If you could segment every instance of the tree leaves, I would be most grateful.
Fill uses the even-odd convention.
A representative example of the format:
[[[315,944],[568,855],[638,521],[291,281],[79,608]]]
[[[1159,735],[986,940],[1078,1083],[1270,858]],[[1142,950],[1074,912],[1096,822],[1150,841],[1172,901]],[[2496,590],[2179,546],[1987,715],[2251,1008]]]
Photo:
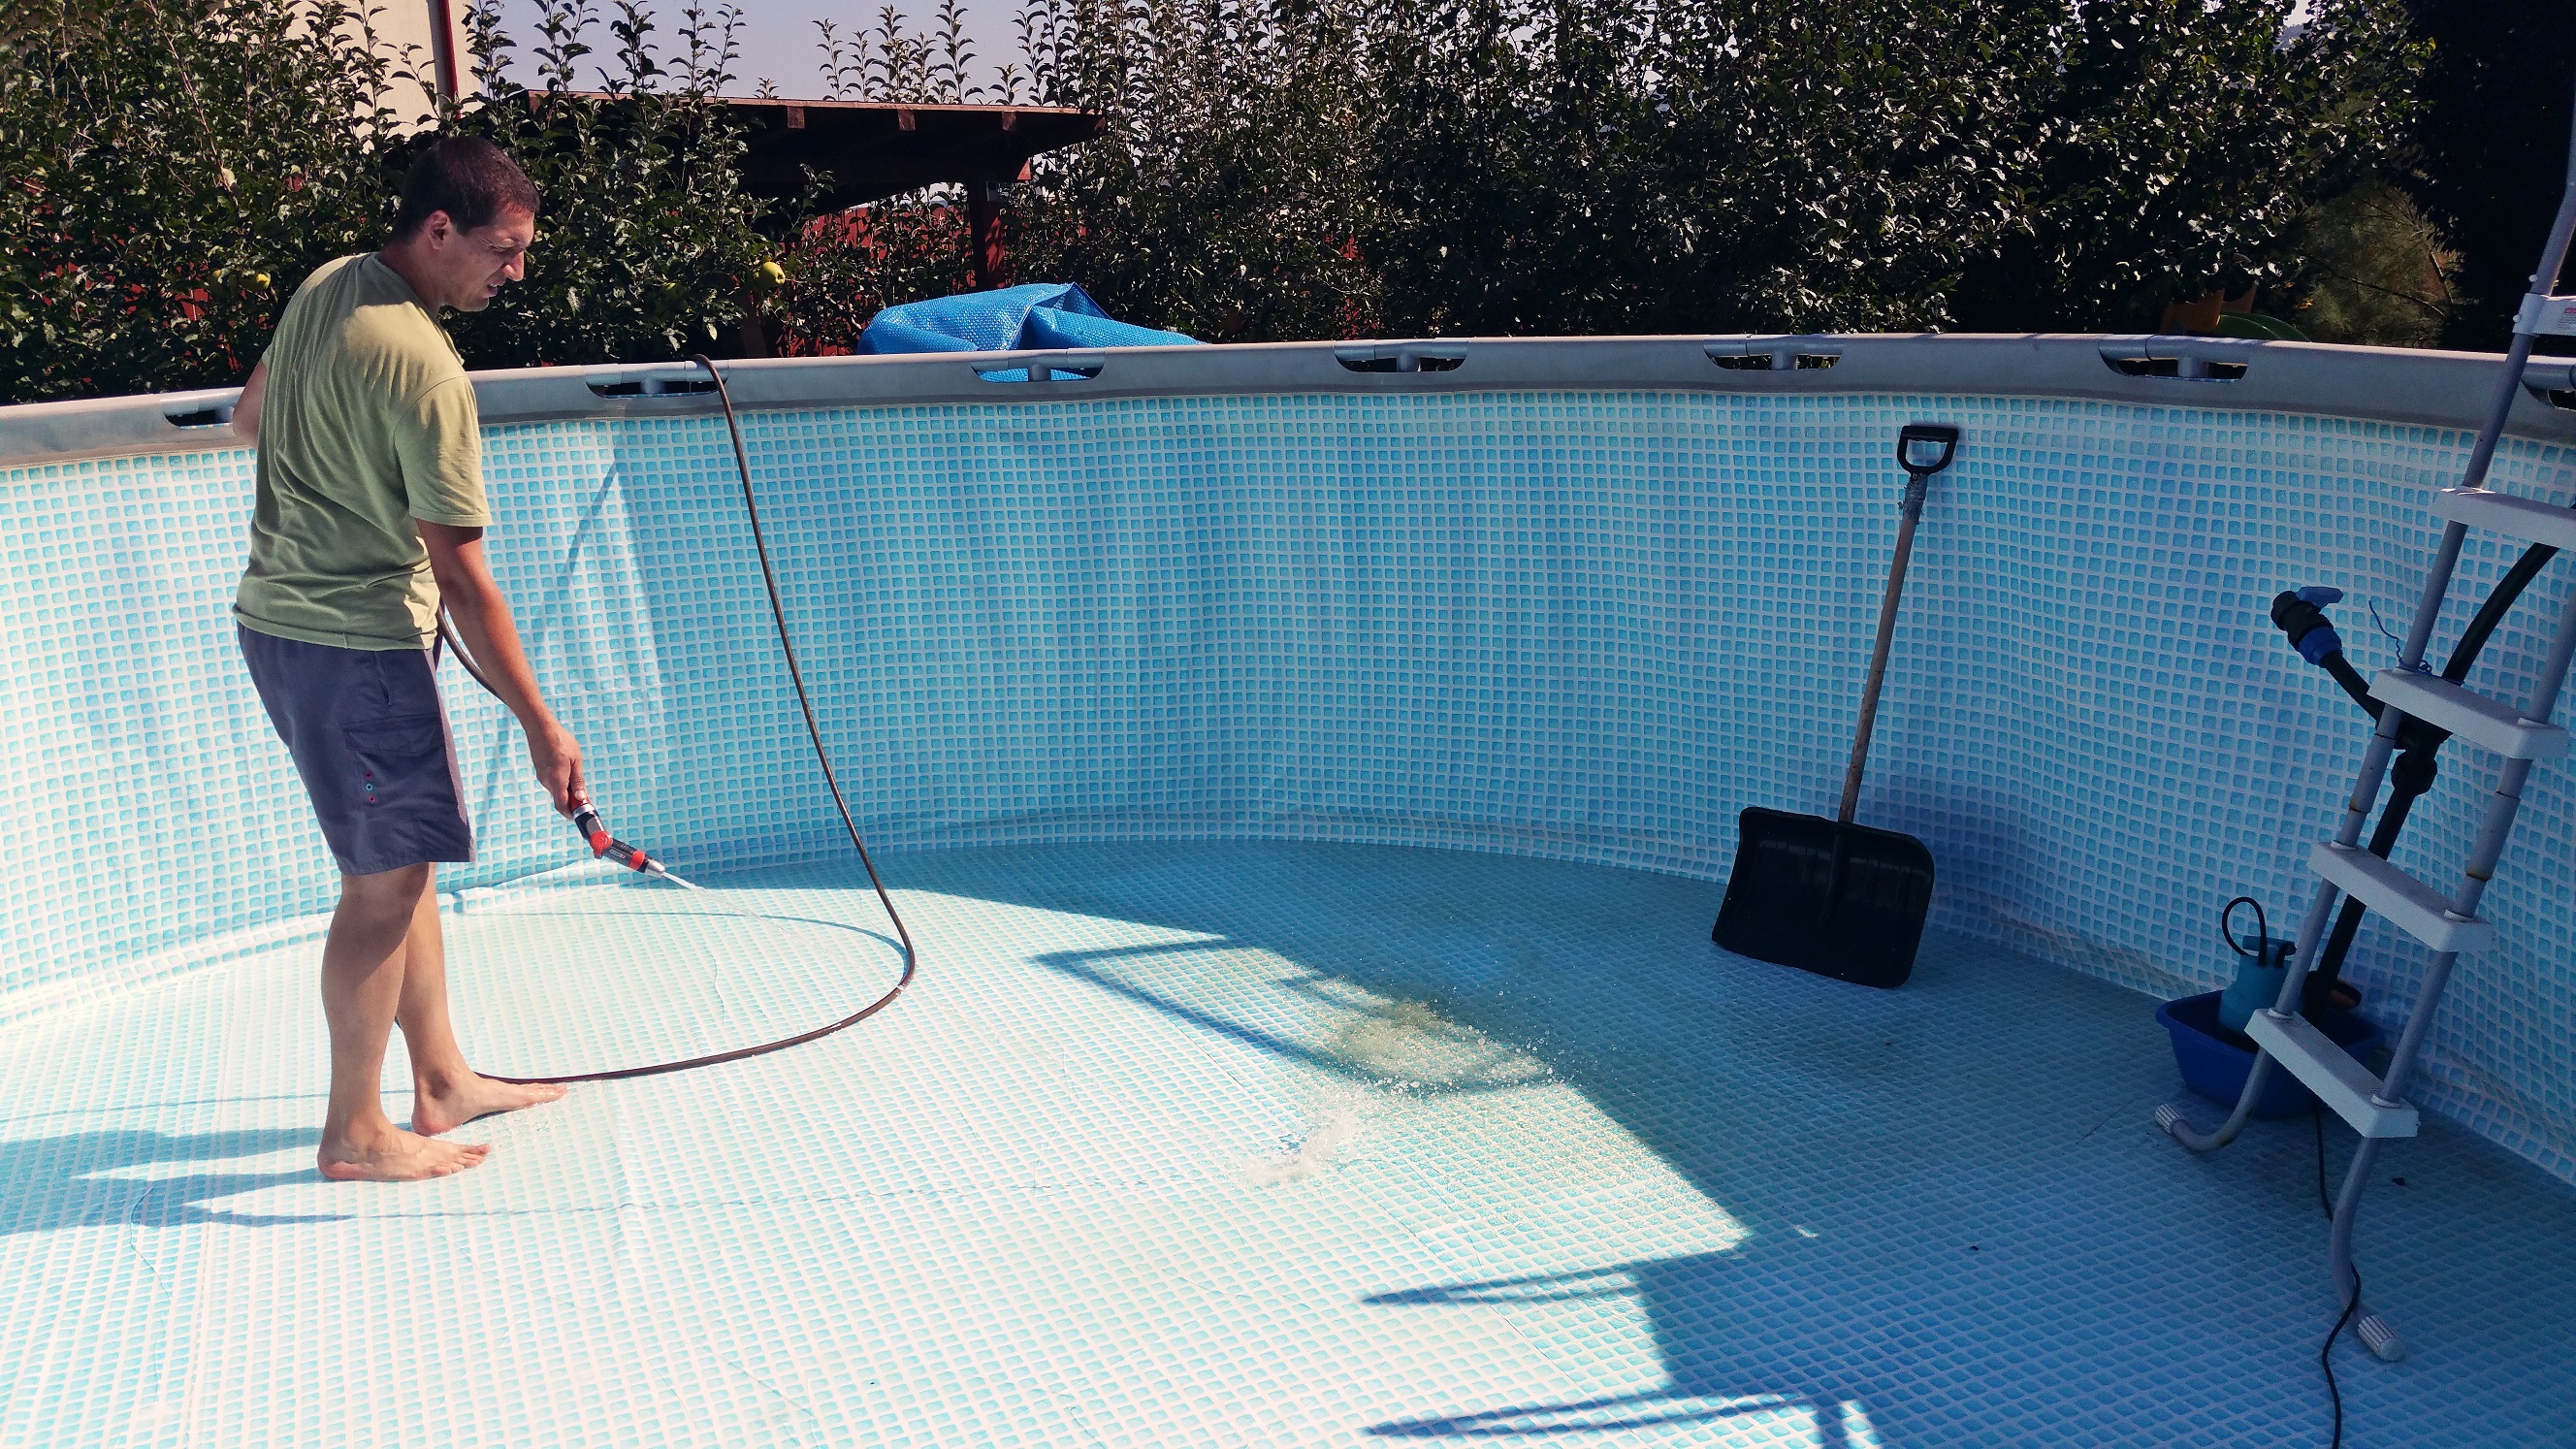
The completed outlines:
[[[1222,341],[1375,334],[2118,328],[2151,325],[2164,304],[2223,286],[2310,276],[2299,218],[2362,180],[2398,140],[2421,50],[2407,40],[2401,0],[2319,0],[2295,36],[2276,0],[1836,0],[1827,24],[1809,0],[1025,0],[1015,87],[1108,116],[1100,139],[1041,159],[1002,213],[1020,275],[1081,281],[1117,315]],[[401,168],[424,139],[385,107],[391,81],[425,63],[377,45],[346,7],[303,0],[23,0],[0,47],[0,401],[218,384],[246,373],[294,282],[323,260],[379,244]],[[677,48],[665,50],[645,0],[546,0],[529,54],[538,88],[516,85],[493,0],[468,10],[481,95],[436,119],[511,150],[549,198],[525,281],[453,327],[474,366],[657,360],[708,345],[761,305],[807,351],[847,347],[875,306],[964,287],[966,227],[953,189],[897,199],[843,220],[766,204],[742,190],[743,136],[714,99],[730,84],[739,12],[678,0]],[[896,7],[825,62],[833,90],[923,101],[973,99],[957,8],[943,0],[934,32],[914,32]],[[605,69],[585,39],[598,20],[611,44]]]
[[[1113,135],[1042,167],[1026,211],[1037,264],[1088,284],[1115,311],[1225,339],[1334,335],[1349,331],[1524,333],[1865,329],[1968,325],[2005,330],[2141,325],[2174,298],[2290,272],[2282,241],[2308,200],[2364,171],[2390,148],[2417,52],[2406,43],[2398,0],[2323,0],[2300,35],[2286,36],[2287,0],[1950,0],[1838,0],[1829,26],[1798,0],[1033,0],[1022,17],[1043,98],[1110,111]]]
[[[703,348],[748,315],[751,279],[776,248],[761,231],[774,209],[742,189],[743,136],[715,98],[732,62],[739,14],[730,8],[682,8],[676,64],[666,66],[645,0],[612,0],[618,69],[598,72],[600,92],[577,90],[590,0],[547,0],[533,56],[545,87],[532,92],[509,81],[495,6],[487,0],[468,13],[480,96],[443,116],[446,131],[482,135],[511,153],[547,198],[524,281],[505,289],[489,309],[448,319],[460,349],[474,366],[569,365],[668,359]]]
[[[740,187],[741,137],[714,101],[732,63],[736,13],[685,6],[677,67],[665,67],[648,5],[624,0],[611,5],[616,69],[598,74],[607,98],[579,92],[591,0],[553,0],[542,15],[534,58],[545,89],[532,93],[508,79],[509,50],[489,2],[468,12],[481,95],[429,118],[396,117],[386,104],[394,79],[415,75],[425,59],[382,46],[345,6],[301,0],[53,0],[0,39],[0,402],[229,384],[248,374],[294,284],[324,260],[381,245],[408,160],[439,133],[483,134],[512,153],[548,198],[526,276],[486,311],[447,319],[469,363],[479,367],[662,359],[701,347],[745,316],[745,281],[774,249],[758,228],[769,210]]]
[[[111,5],[95,0],[30,0],[0,32],[0,311],[0,403],[237,382],[254,362],[285,299],[266,278],[299,278],[322,261],[369,245],[387,214],[385,162],[398,122],[388,106],[392,82],[416,60],[373,45],[352,11],[328,0],[161,0]]]

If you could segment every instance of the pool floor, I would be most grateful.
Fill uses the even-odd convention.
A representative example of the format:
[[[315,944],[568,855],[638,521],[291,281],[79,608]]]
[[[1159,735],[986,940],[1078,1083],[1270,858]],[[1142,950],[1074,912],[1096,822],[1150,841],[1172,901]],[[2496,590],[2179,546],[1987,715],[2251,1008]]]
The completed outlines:
[[[2179,1090],[2151,1001],[2100,982],[1936,936],[1904,991],[1878,993],[1724,955],[1706,939],[1717,888],[1663,875],[1461,852],[1330,845],[1195,842],[965,849],[885,862],[923,954],[918,983],[886,1013],[819,1044],[694,1073],[578,1088],[564,1103],[462,1129],[496,1147],[487,1167],[431,1184],[332,1185],[311,1170],[326,1062],[310,942],[281,946],[0,1034],[0,1445],[1270,1445],[1506,1442],[1581,1445],[2324,1445],[2330,1420],[2316,1349],[2333,1318],[2309,1122],[2261,1123],[2229,1152],[2197,1160],[2154,1131],[2151,1110]],[[474,894],[451,925],[454,984],[469,1048],[490,1070],[573,1070],[735,1045],[840,1016],[890,981],[894,960],[856,868],[832,862],[708,882],[782,920],[749,924],[644,882]],[[2351,1446],[2576,1443],[2576,1192],[2443,1121],[2384,1155],[2356,1249],[2374,1300],[2415,1346],[2398,1366],[2337,1348]]]

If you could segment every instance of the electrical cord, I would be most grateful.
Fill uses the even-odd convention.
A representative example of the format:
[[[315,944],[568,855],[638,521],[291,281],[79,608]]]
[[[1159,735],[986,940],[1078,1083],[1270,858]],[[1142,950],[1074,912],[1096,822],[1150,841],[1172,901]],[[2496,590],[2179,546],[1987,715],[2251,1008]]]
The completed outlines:
[[[897,981],[883,994],[840,1020],[791,1036],[752,1046],[665,1063],[636,1067],[538,1077],[499,1077],[494,1080],[525,1084],[620,1080],[689,1070],[763,1055],[830,1036],[879,1012],[894,1001],[914,979],[917,968],[917,949],[856,827],[822,738],[783,611],[783,605],[762,529],[738,419],[724,379],[711,359],[698,353],[689,359],[708,373],[724,410],[751,532],[776,630],[814,752],[848,835],[901,945],[904,966]],[[442,611],[439,627],[441,637],[469,675],[497,698],[499,693],[462,646]]]
[[[2230,900],[2222,910],[2220,926],[2222,937],[2237,955],[2261,959],[2273,950],[2266,914],[2259,900],[2249,896],[2240,896]],[[2240,905],[2251,905],[2256,917],[2259,948],[2248,948],[2235,937],[2230,924],[2233,911]]]
[[[2435,755],[2449,733],[2410,718],[2403,729],[2391,794],[2369,847],[2372,853],[2386,859],[2408,819],[2413,803],[2430,789],[2436,775]],[[2533,543],[2498,582],[2463,631],[2441,675],[2448,683],[2461,684],[2515,602],[2559,552],[2554,546]],[[2324,1002],[2331,992],[2366,910],[2360,900],[2347,898],[2306,987],[2311,1008]],[[2352,1268],[2352,1292],[2322,1345],[2319,1359],[2333,1405],[2332,1449],[2339,1449],[2343,1439],[2343,1407],[2331,1357],[2334,1345],[2355,1316],[2363,1287],[2358,1265]],[[2319,607],[2295,593],[2283,593],[2274,599],[2271,616],[2295,645],[2314,628],[2332,628]],[[2367,682],[2344,656],[2338,642],[2315,659],[2358,704],[2377,718],[2382,704],[2367,693]],[[2334,1214],[2326,1183],[2322,1111],[2314,1111],[2319,1202],[2330,1222]],[[2226,916],[2222,915],[2222,934],[2227,934]]]
[[[2219,924],[2223,940],[2240,955],[2259,958],[2258,951],[2268,954],[2273,947],[2261,903],[2248,895],[2231,899],[2222,910]],[[2343,1408],[2331,1358],[2332,1348],[2356,1313],[2361,1293],[2360,1275],[2356,1266],[2353,1275],[2353,1291],[2321,1348],[2320,1360],[2333,1406],[2333,1432],[2329,1449],[2340,1449],[2343,1437]],[[2310,1108],[2315,1137],[2316,1184],[2320,1208],[2331,1223],[2334,1209],[2328,1189],[2322,1105]],[[2239,905],[2252,905],[2256,916],[2259,947],[2251,950],[2232,931],[2231,917]]]
[[[2329,1449],[2340,1449],[2343,1440],[2344,1414],[2338,1385],[2331,1361],[2331,1354],[2338,1338],[2355,1315],[2362,1291],[2361,1275],[2356,1263],[2352,1268],[2352,1291],[2321,1349],[2320,1362],[2333,1406],[2333,1429]],[[2330,1222],[2334,1216],[2327,1185],[2322,1105],[2311,1109],[2316,1146],[2317,1189],[2321,1209]]]

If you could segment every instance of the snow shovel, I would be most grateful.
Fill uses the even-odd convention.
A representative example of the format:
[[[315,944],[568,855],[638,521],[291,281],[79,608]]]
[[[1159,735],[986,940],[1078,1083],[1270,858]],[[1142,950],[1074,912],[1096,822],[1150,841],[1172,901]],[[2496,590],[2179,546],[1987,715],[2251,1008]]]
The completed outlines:
[[[1836,819],[1748,806],[1739,816],[1739,845],[1712,939],[1728,951],[1879,989],[1899,986],[1908,978],[1916,956],[1934,878],[1933,858],[1919,839],[1853,822],[1914,536],[1931,477],[1952,462],[1960,431],[1948,425],[1913,423],[1900,430],[1896,458],[1910,477],[1847,772]]]

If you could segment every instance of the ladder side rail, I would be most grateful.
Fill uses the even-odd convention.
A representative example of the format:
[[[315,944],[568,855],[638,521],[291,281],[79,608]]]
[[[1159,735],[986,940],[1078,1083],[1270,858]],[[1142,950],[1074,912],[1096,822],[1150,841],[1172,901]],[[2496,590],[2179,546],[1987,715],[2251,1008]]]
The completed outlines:
[[[2393,1362],[2405,1356],[2405,1344],[2394,1328],[2363,1304],[2350,1250],[2354,1222],[2383,1137],[2363,1136],[2356,1148],[2334,1207],[2329,1256],[2333,1279],[2361,1340],[2379,1358]],[[2450,905],[2454,915],[2472,917],[2511,832],[2531,760],[2506,759],[2462,885]],[[2463,489],[2482,489],[2509,416],[2536,336],[2536,310],[2524,306],[2492,406],[2481,426],[2464,474]],[[2433,957],[2374,1103],[2399,1105],[2458,952],[2444,950]],[[2417,673],[2457,565],[2467,526],[2454,520],[2447,525],[2402,651],[2400,667]],[[2404,713],[2391,704],[2382,709],[2335,843],[2350,849],[2376,800]],[[2235,1113],[2218,1133],[2200,1134],[2171,1103],[2158,1109],[2157,1124],[2196,1152],[2224,1146],[2240,1131],[2274,1060],[2259,1049]],[[2303,926],[2273,1014],[2294,1016],[2314,952],[2340,888],[2322,879]],[[2535,293],[2553,288],[2576,238],[2576,131],[2571,132],[2567,182],[2532,282]],[[2546,725],[2576,653],[2576,595],[2570,595],[2526,718]]]
[[[2460,487],[2482,489],[2517,397],[2537,333],[2519,324],[2513,335],[2490,408],[2478,431]],[[2418,672],[2454,572],[2466,528],[2456,521],[2448,523],[2404,645],[2399,667]],[[2571,132],[2569,167],[2563,195],[2530,285],[2534,291],[2547,292],[2562,271],[2572,238],[2576,238],[2576,132]]]
[[[2296,1011],[2319,942],[2325,934],[2326,925],[2340,898],[2340,891],[2334,883],[2318,878],[2315,894],[2297,935],[2289,969],[2285,973],[2284,988],[2272,1008],[2277,1014],[2288,1015]]]
[[[2351,1253],[2352,1237],[2362,1194],[2370,1179],[2381,1144],[2389,1139],[2365,1137],[2359,1139],[2335,1201],[2329,1237],[2329,1264],[2338,1302],[2349,1305],[2355,1316],[2355,1333],[2375,1356],[2391,1363],[2404,1357],[2406,1350],[2403,1339],[2387,1321],[2360,1301],[2360,1286]]]
[[[2532,761],[2507,759],[2461,883],[2448,909],[2454,917],[2472,918],[2512,830]],[[2387,1106],[2401,1101],[2429,1022],[2456,955],[2442,952],[2433,959],[2376,1100]],[[2466,525],[2454,520],[2446,525],[2436,561],[2409,633],[2400,667],[2418,672],[2465,537]],[[2536,333],[2517,328],[2497,400],[2480,431],[2462,487],[2480,488],[2496,449]],[[2523,718],[2549,724],[2576,650],[2576,593],[2570,594]],[[2531,285],[2536,292],[2554,287],[2576,235],[2576,131],[2572,131],[2566,185]],[[2363,812],[2376,801],[2380,770],[2405,716],[2394,705],[2382,710],[2363,772],[2369,795],[2356,788],[2337,841],[2348,848],[2357,842]],[[2286,1016],[2295,1009],[2306,971],[2294,968],[2273,1010]]]
[[[2563,607],[2555,637],[2536,677],[2533,692],[2521,711],[2521,717],[2542,725],[2552,723],[2554,712],[2572,665],[2576,663],[2576,591],[2571,591],[2570,598]]]
[[[2505,368],[2488,417],[2482,425],[2461,486],[2472,489],[2484,488],[2487,473],[2521,382],[2537,333],[2524,327],[2518,324],[2509,347]],[[2564,267],[2572,237],[2576,235],[2576,133],[2571,133],[2568,177],[2559,208],[2548,233],[2541,259],[2530,281],[2531,293],[2549,293]]]
[[[2397,738],[2406,716],[2394,706],[2383,709],[2376,725],[2368,740],[2355,784],[2345,803],[2345,812],[2336,832],[2335,843],[2346,848],[2357,848],[2362,831],[2376,805]]]
[[[2407,1352],[2403,1338],[2382,1316],[2361,1306],[2350,1246],[2360,1203],[2383,1138],[2362,1137],[2336,1199],[2329,1243],[2329,1267],[2340,1300],[2354,1306],[2356,1332],[2375,1356],[2393,1362]],[[2473,916],[2515,823],[2523,784],[2535,762],[2524,759],[2505,760],[2473,854],[2451,907],[2453,914]],[[2419,1062],[2425,1038],[2458,954],[2439,953],[2432,960],[2373,1103],[2382,1107],[2401,1104]],[[2572,592],[2562,608],[2554,635],[2524,717],[2549,723],[2576,655],[2576,592]],[[2295,993],[2285,993],[2276,1010],[2296,1006]],[[2397,710],[2383,710],[2383,722]]]
[[[2456,520],[2446,523],[2434,560],[2428,570],[2415,614],[2404,642],[2397,667],[2413,672],[2425,671],[2424,656],[2457,567],[2467,532],[2467,525]],[[2486,459],[2491,458],[2502,427],[2502,413],[2509,410],[2513,400],[2509,392],[2487,424],[2482,426],[2472,458],[2468,482],[2462,486],[2473,489],[2482,486]],[[2387,729],[2387,717],[2397,712],[2393,708],[2382,711],[2382,728]],[[2520,363],[2515,361],[2510,376],[2518,380]],[[2523,338],[2516,343],[2527,351],[2529,339]],[[2374,800],[2378,780],[2371,778]],[[2357,835],[2341,842],[2348,845],[2358,839]]]

